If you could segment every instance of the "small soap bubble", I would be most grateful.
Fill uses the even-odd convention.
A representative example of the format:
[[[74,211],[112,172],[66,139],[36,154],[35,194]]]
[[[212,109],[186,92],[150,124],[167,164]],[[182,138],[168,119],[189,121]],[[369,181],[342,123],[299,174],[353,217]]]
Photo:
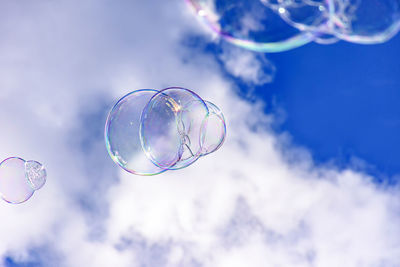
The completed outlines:
[[[202,148],[202,156],[204,156],[214,152],[220,148],[224,142],[226,135],[226,125],[224,116],[220,109],[214,104],[208,101],[205,101],[209,111],[208,115],[204,119],[201,131],[202,131],[203,137],[201,138],[202,142],[201,146]]]
[[[189,89],[178,87],[171,87],[159,91],[150,89],[136,90],[121,98],[110,112],[107,118],[105,129],[105,135],[106,147],[113,161],[128,172],[139,175],[156,175],[168,170],[175,170],[187,167],[200,158],[217,150],[222,145],[226,132],[225,121],[219,108],[210,102],[206,101]]]
[[[47,176],[46,171],[43,165],[36,161],[30,160],[25,162],[25,170],[26,176],[31,186],[35,191],[38,190],[43,187],[46,182],[46,178]]]
[[[16,157],[11,157],[4,160],[0,163],[0,197],[7,202],[14,204],[22,203],[28,200],[36,190],[42,188],[46,181],[46,171],[40,162],[33,161],[26,161],[23,159]]]

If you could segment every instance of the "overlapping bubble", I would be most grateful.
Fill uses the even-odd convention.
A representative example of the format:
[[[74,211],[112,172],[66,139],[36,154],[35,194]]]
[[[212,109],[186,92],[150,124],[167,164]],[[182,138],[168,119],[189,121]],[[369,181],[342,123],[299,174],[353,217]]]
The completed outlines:
[[[11,157],[4,160],[0,163],[0,197],[7,202],[14,204],[23,203],[32,197],[33,193],[43,187],[46,181],[47,176],[45,168],[41,163],[32,160],[26,161],[23,159],[16,157]]]
[[[355,43],[370,44],[385,42],[394,36],[400,30],[400,0],[238,0],[234,1],[226,0],[186,0],[194,9],[199,17],[217,34],[229,42],[248,49],[261,52],[278,52],[292,49],[313,41],[324,44],[344,40]]]
[[[222,146],[226,135],[226,126],[224,117],[220,109],[212,103],[204,100],[191,90],[179,87],[171,87],[159,91],[151,89],[143,89],[134,91],[121,98],[110,111],[107,118],[105,129],[105,138],[107,150],[113,161],[128,172],[139,175],[156,175],[168,170],[175,170],[187,167],[203,156],[213,153]]]

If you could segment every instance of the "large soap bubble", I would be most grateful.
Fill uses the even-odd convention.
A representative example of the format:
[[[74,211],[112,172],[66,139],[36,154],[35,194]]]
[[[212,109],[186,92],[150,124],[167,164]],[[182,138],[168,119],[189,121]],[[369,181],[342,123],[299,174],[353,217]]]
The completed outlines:
[[[193,7],[200,18],[225,40],[248,49],[265,52],[278,52],[295,48],[311,41],[328,44],[340,40],[363,44],[383,43],[393,37],[400,30],[400,0],[242,0],[238,1],[220,0],[185,0]]]
[[[385,42],[394,36],[400,30],[400,0],[330,0],[334,3],[331,4],[331,32],[341,39],[352,42],[366,44],[371,44]]]
[[[3,200],[10,203],[17,204],[25,202],[33,195],[34,191],[39,190],[45,184],[47,175],[44,166],[36,161],[26,161],[17,157],[11,157],[4,160],[0,163],[0,195]]]
[[[262,4],[260,0],[239,0],[235,1],[227,0],[186,0],[195,10],[198,15],[210,28],[220,36],[229,42],[248,49],[261,52],[279,52],[295,48],[303,45],[313,40],[315,36],[310,32],[303,32],[291,26],[281,19],[279,12],[277,13],[275,8]]]
[[[314,31],[318,30],[325,24],[329,21],[329,1],[323,0],[286,0],[282,1],[272,0],[260,0],[265,6],[269,7],[275,11],[286,22],[302,31],[307,30]]]
[[[125,170],[131,173],[139,175],[153,175],[161,173],[167,170],[175,170],[189,166],[202,156],[209,154],[220,148],[225,138],[226,132],[225,120],[219,108],[210,102],[205,101],[192,91],[181,87],[171,87],[158,91],[150,89],[133,91],[119,100],[109,113],[105,129],[105,136],[107,149],[112,159]]]
[[[208,115],[208,108],[204,101],[196,94],[188,89],[177,87],[173,87],[162,90],[155,94],[146,106],[142,113],[140,134],[144,150],[147,155],[154,163],[162,168],[175,169],[179,169],[188,166],[198,159],[202,154],[201,144],[202,142],[202,124],[204,120]]]
[[[161,168],[154,164],[143,152],[139,134],[141,114],[146,105],[157,91],[150,89],[143,89],[134,91],[126,95],[119,100],[108,114],[105,129],[105,137],[107,150],[113,161],[125,170],[131,173],[139,175],[154,175],[165,171],[165,168]]]

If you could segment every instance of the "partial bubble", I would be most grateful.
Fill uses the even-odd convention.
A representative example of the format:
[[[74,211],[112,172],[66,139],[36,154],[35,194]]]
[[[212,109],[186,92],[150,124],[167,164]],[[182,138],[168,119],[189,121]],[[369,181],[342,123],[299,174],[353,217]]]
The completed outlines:
[[[334,37],[351,42],[365,44],[371,44],[384,42],[390,39],[399,31],[400,25],[400,0],[318,0],[286,0],[282,1],[268,0],[261,0],[261,2],[275,10],[286,22],[299,30],[313,32],[317,37],[317,42],[327,44],[335,41]],[[319,35],[331,35],[333,38],[318,38]]]
[[[286,0],[282,1],[270,0],[261,0],[262,3],[267,6],[274,10],[282,19],[290,25],[302,31],[308,31],[313,32],[316,36],[329,21],[329,7],[330,9],[329,1],[323,0],[318,0],[314,1],[308,0]]]
[[[202,143],[201,145],[202,151],[202,156],[204,156],[214,152],[220,148],[225,141],[226,133],[226,125],[224,116],[221,110],[214,104],[208,101],[205,101],[209,111],[208,115],[204,119],[201,131],[203,135],[201,139]]]
[[[208,115],[208,108],[204,101],[195,93],[189,89],[178,87],[171,87],[162,90],[155,94],[143,110],[141,122],[140,134],[143,148],[147,156],[152,160],[154,164],[162,168],[171,169],[178,169],[186,167],[193,163],[202,155],[201,142],[202,135],[201,129],[204,118]]]
[[[185,0],[194,8],[201,19],[222,38],[238,46],[251,50],[263,52],[278,52],[292,49],[313,41],[322,44],[331,44],[341,40],[363,44],[372,44],[386,42],[400,31],[400,0],[248,0],[233,1],[225,0]]]
[[[332,31],[339,38],[351,42],[366,44],[382,43],[393,37],[400,30],[400,0],[332,0],[333,4],[332,3],[333,10],[331,11]]]
[[[7,202],[14,204],[19,204],[28,200],[36,190],[42,188],[46,181],[46,170],[41,163],[34,161],[25,161],[24,159],[16,157],[11,157],[4,160],[0,163],[0,197]]]
[[[139,132],[142,112],[145,107],[157,91],[152,89],[143,89],[134,91],[126,95],[119,100],[108,114],[105,129],[105,137],[107,150],[113,161],[125,170],[131,173],[139,175],[155,175],[164,172],[166,168],[161,168],[156,165],[147,157],[142,148]],[[173,146],[173,140],[165,140],[164,144]],[[167,120],[168,114],[162,114]]]
[[[33,190],[38,190],[43,187],[46,182],[47,174],[45,169],[43,165],[36,161],[30,160],[25,162],[25,171],[26,177],[28,180]]]
[[[313,33],[302,31],[291,26],[280,17],[278,3],[277,7],[265,5],[259,0],[239,0],[235,1],[225,0],[186,0],[194,9],[200,18],[215,32],[225,40],[234,44],[254,51],[265,52],[279,52],[295,48],[311,42],[315,37]]]

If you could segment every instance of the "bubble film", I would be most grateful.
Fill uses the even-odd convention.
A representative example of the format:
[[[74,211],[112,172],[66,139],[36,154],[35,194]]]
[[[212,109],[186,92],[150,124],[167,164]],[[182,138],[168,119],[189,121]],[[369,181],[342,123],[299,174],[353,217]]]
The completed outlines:
[[[177,87],[172,87],[162,90],[153,96],[143,111],[141,122],[140,134],[144,150],[147,155],[154,163],[162,168],[175,169],[186,167],[198,159],[202,155],[201,143],[202,134],[201,129],[204,118],[208,116],[208,108],[204,101],[196,94],[188,89]]]
[[[323,44],[330,44],[342,40],[363,44],[371,44],[385,42],[394,36],[400,30],[400,0],[247,0],[236,1],[222,0],[186,0],[196,11],[199,18],[203,21],[220,36],[227,41],[251,50],[266,52],[278,52],[295,48],[311,41]]]
[[[329,19],[329,5],[328,1],[324,0],[319,0],[314,1],[308,0],[296,0],[298,1],[290,0],[279,1],[275,0],[261,0],[262,3],[267,6],[274,10],[284,21],[302,31],[307,30],[313,31],[317,30],[321,27],[326,24]]]
[[[331,21],[331,32],[341,39],[352,42],[366,44],[371,44],[385,42],[394,36],[400,30],[400,0],[332,0],[330,13]]]
[[[47,176],[46,171],[43,165],[40,162],[30,160],[25,162],[25,171],[26,177],[28,180],[32,189],[36,191],[43,187],[46,182],[46,178]]]
[[[168,170],[176,170],[189,166],[199,158],[215,151],[222,145],[226,132],[225,121],[219,108],[210,102],[205,101],[192,91],[181,87],[171,87],[159,91],[148,89],[136,90],[121,98],[109,113],[105,128],[105,135],[106,147],[113,161],[128,172],[139,175],[156,175]]]
[[[143,110],[150,100],[158,91],[150,89],[143,89],[131,92],[120,99],[115,105],[110,112],[107,119],[105,129],[105,137],[107,150],[113,161],[125,170],[131,173],[139,175],[156,175],[166,170],[154,164],[143,152],[139,132],[141,115]],[[166,119],[169,114],[163,114]],[[171,144],[165,141],[166,145],[171,145]],[[173,142],[173,140],[169,140],[169,142]]]
[[[192,6],[199,18],[211,28],[217,34],[227,41],[239,46],[252,50],[262,52],[279,52],[295,48],[303,45],[313,40],[314,36],[312,32],[303,32],[291,26],[282,19],[277,11],[280,8],[265,5],[259,0],[239,0],[235,1],[227,0],[186,0]]]
[[[225,139],[226,133],[226,125],[224,116],[220,109],[214,104],[208,101],[205,101],[209,111],[208,115],[204,119],[201,131],[203,135],[201,139],[202,143],[201,145],[202,151],[202,156],[208,155],[208,154],[212,153],[217,150],[221,147]]]
[[[40,162],[33,161],[26,161],[17,157],[10,157],[0,163],[0,197],[7,202],[14,204],[22,203],[28,200],[36,190],[40,189],[46,183],[46,171]]]

